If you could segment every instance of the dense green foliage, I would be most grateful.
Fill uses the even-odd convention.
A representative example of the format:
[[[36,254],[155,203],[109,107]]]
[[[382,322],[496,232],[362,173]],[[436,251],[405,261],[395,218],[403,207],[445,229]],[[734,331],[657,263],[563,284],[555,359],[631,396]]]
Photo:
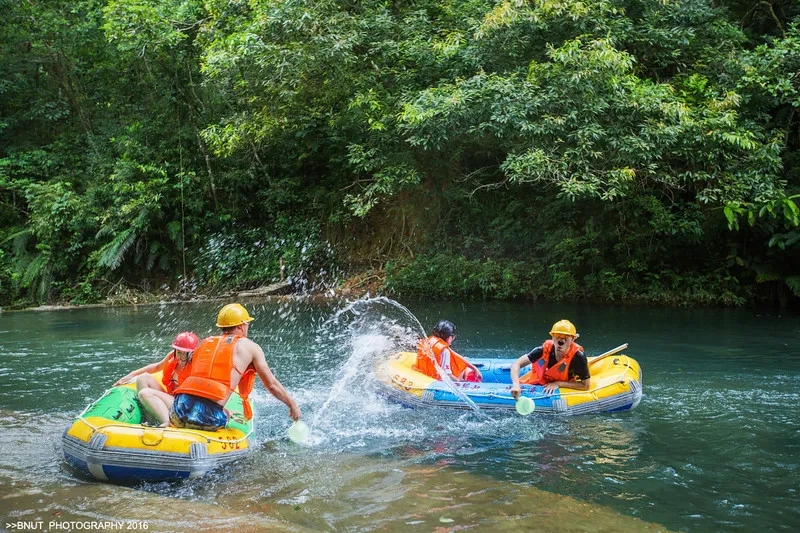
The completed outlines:
[[[281,255],[291,271],[327,284],[343,270],[374,269],[386,273],[384,289],[396,295],[739,305],[754,302],[796,303],[800,294],[800,6],[796,1],[702,0],[424,0],[402,2],[266,0],[0,0],[0,257],[0,304],[96,300],[125,285],[202,292],[275,280]]]

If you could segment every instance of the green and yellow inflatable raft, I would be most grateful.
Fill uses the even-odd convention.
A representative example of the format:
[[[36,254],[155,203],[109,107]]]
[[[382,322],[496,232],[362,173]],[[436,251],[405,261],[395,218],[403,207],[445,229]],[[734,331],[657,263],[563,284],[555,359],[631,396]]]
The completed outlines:
[[[178,428],[159,428],[146,425],[136,394],[135,385],[130,384],[111,388],[99,399],[87,407],[64,433],[62,439],[63,458],[73,467],[100,480],[119,482],[175,480],[200,476],[213,469],[239,459],[249,452],[249,438],[253,432],[253,421],[244,421],[242,400],[237,392],[232,395],[226,406],[232,414],[226,427],[215,432]],[[156,379],[160,382],[160,374],[155,374]]]

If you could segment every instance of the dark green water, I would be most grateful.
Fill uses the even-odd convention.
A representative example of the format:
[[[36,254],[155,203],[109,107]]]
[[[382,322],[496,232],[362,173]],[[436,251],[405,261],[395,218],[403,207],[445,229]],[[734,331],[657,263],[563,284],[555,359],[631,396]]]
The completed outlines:
[[[796,407],[800,398],[800,318],[726,310],[669,310],[553,305],[404,303],[428,330],[440,318],[448,318],[459,326],[455,347],[463,355],[509,357],[521,355],[545,339],[550,324],[561,318],[572,319],[590,356],[628,342],[626,353],[640,361],[644,376],[644,397],[637,409],[629,412],[569,418],[526,417],[436,410],[412,411],[387,403],[374,394],[367,363],[411,340],[418,331],[413,319],[385,301],[361,303],[331,319],[345,304],[294,301],[244,302],[256,319],[249,333],[264,349],[273,372],[298,400],[314,432],[309,446],[295,446],[284,437],[290,422],[284,407],[257,385],[255,396],[257,426],[252,455],[232,470],[181,483],[118,487],[84,479],[65,469],[60,458],[60,434],[81,410],[128,370],[160,359],[175,333],[190,328],[202,336],[213,333],[218,303],[0,314],[0,521],[47,520],[144,520],[150,531],[227,530],[354,531],[511,530],[550,531],[793,531],[800,527],[800,416]],[[159,508],[183,508],[181,515],[167,521]]]

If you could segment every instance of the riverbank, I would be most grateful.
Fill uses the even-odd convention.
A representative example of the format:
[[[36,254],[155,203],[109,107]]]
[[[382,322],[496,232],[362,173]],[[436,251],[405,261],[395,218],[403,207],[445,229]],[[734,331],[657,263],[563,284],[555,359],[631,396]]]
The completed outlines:
[[[29,306],[22,305],[0,308],[0,313],[19,311],[63,311],[77,309],[125,306],[141,306],[233,300],[244,300],[256,298],[282,298],[299,297],[322,298],[358,298],[368,294],[377,294],[378,286],[375,282],[365,284],[363,276],[356,276],[346,280],[338,287],[332,289],[307,291],[300,289],[307,284],[296,283],[291,279],[260,285],[256,288],[240,289],[230,289],[218,292],[200,293],[192,293],[164,290],[155,293],[128,287],[109,295],[102,302],[84,303],[77,304],[70,301],[57,302],[52,304]]]
[[[68,310],[79,308],[152,305],[297,296],[324,299],[356,299],[365,296],[389,296],[396,299],[433,299],[459,301],[527,301],[536,303],[549,302],[581,302],[590,304],[674,308],[750,308],[761,311],[776,311],[793,314],[799,310],[800,299],[782,300],[780,306],[770,305],[753,298],[746,299],[743,295],[735,296],[731,293],[715,294],[700,283],[693,283],[687,286],[642,288],[635,281],[621,294],[563,294],[556,291],[539,290],[527,293],[502,291],[491,279],[472,276],[465,272],[461,278],[462,290],[454,290],[455,283],[438,283],[428,275],[434,267],[422,274],[409,274],[408,267],[396,267],[385,269],[370,269],[357,271],[339,280],[295,278],[288,278],[284,281],[271,280],[254,286],[252,282],[243,286],[192,292],[170,290],[164,287],[155,292],[144,290],[137,286],[117,283],[102,301],[76,303],[70,300],[35,306],[21,304],[0,308],[0,313],[19,310],[38,311]],[[483,291],[480,287],[491,287],[491,291]],[[449,274],[453,280],[459,276]]]

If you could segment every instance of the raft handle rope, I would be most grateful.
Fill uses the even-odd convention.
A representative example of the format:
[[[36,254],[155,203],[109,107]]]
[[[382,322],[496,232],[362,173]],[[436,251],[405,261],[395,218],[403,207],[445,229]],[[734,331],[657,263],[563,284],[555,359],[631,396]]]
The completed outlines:
[[[244,441],[252,435],[255,429],[255,423],[253,422],[249,431],[243,437],[234,440],[228,439],[222,439],[209,436],[196,430],[184,428],[167,427],[161,428],[152,428],[155,429],[160,429],[168,431],[178,431],[183,434],[192,434],[204,438],[207,442],[232,443],[239,443]],[[137,424],[118,424],[112,423],[99,426],[95,426],[84,418],[85,413],[111,392],[116,387],[112,387],[104,392],[99,399],[88,405],[76,418],[95,431],[105,428],[118,427],[133,427]]]

